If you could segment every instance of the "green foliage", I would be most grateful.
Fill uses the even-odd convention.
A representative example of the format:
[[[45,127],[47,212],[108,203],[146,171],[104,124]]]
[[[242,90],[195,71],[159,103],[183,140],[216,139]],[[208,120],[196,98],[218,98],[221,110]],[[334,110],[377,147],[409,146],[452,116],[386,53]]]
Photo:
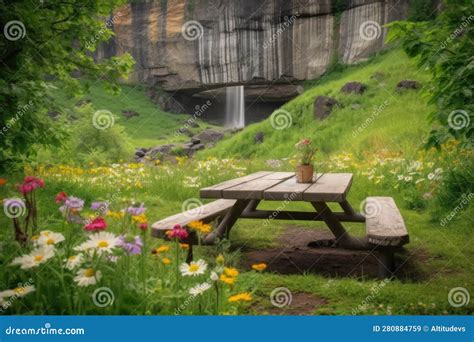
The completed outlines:
[[[474,194],[474,162],[472,159],[466,158],[463,163],[454,166],[444,175],[442,183],[436,200],[439,207],[436,211],[438,213],[444,213],[457,207],[462,199],[467,196],[468,197]]]
[[[123,4],[124,0],[87,1],[75,0],[66,2],[57,0],[33,3],[28,0],[10,2],[0,2],[0,20],[7,33],[0,41],[0,57],[2,64],[0,71],[0,102],[2,107],[0,143],[3,147],[0,156],[0,167],[3,171],[22,158],[27,157],[33,154],[32,144],[39,144],[43,146],[58,146],[64,139],[65,130],[51,122],[45,114],[48,111],[60,111],[61,107],[51,95],[51,80],[55,79],[63,81],[63,89],[70,94],[77,94],[86,89],[73,75],[79,74],[100,80],[110,91],[118,91],[117,81],[128,73],[134,64],[130,55],[126,54],[99,62],[95,62],[91,54],[98,43],[111,38],[110,21],[105,20],[116,6]]]
[[[74,114],[77,119],[71,123],[63,119],[61,124],[68,129],[68,138],[60,149],[54,149],[50,148],[41,152],[37,160],[41,160],[43,163],[48,162],[52,164],[64,163],[69,165],[74,164],[79,165],[83,165],[91,163],[100,164],[118,162],[122,159],[127,158],[128,150],[126,144],[128,138],[122,126],[116,123],[105,129],[99,129],[94,126],[94,116],[95,110],[90,104],[76,109]]]
[[[436,10],[435,5],[433,0],[418,0],[414,1],[410,1],[409,16],[409,20],[418,22],[419,21],[426,21],[434,19],[436,16]]]
[[[474,49],[474,38],[472,26],[474,15],[468,15],[473,12],[474,6],[470,0],[457,1],[447,0],[444,11],[432,22],[395,22],[388,25],[389,29],[388,42],[401,41],[403,48],[410,57],[415,57],[421,69],[426,69],[433,75],[431,83],[426,88],[430,98],[430,104],[436,105],[436,110],[430,115],[430,119],[440,123],[442,126],[432,131],[427,145],[438,147],[450,137],[460,140],[463,146],[472,146],[474,129],[474,103],[472,99],[474,88],[472,81],[474,77],[474,57],[472,53]]]

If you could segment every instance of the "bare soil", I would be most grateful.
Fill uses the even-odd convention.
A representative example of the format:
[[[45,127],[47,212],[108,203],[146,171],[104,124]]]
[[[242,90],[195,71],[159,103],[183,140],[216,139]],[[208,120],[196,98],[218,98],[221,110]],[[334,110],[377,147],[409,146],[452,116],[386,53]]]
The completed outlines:
[[[377,278],[377,261],[378,255],[376,251],[355,251],[332,247],[334,237],[328,229],[308,229],[290,225],[279,238],[279,247],[261,250],[251,250],[243,251],[243,268],[251,268],[252,264],[264,262],[268,265],[267,271],[282,274],[299,274],[310,273],[322,275],[329,277]],[[411,254],[402,249],[396,256],[396,276],[402,279],[419,280],[426,277],[415,264],[428,258],[424,250],[416,250]]]

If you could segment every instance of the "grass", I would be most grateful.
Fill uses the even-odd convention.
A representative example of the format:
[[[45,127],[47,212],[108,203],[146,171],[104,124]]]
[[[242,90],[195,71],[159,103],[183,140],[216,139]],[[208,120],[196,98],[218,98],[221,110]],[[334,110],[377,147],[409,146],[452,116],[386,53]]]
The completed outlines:
[[[348,68],[307,84],[306,91],[283,107],[291,116],[292,125],[286,129],[274,130],[269,119],[249,127],[200,154],[196,160],[181,159],[177,165],[148,166],[131,164],[118,166],[90,166],[72,169],[56,165],[25,170],[27,174],[35,174],[45,179],[46,187],[38,192],[41,227],[66,233],[70,228],[63,226],[53,197],[60,191],[83,198],[88,204],[94,200],[114,199],[112,204],[115,211],[134,201],[144,202],[148,208],[147,215],[150,223],[181,211],[184,200],[199,197],[199,188],[259,170],[270,169],[267,159],[280,159],[281,165],[274,170],[291,170],[293,166],[294,144],[303,137],[310,137],[321,151],[317,157],[317,169],[326,172],[353,172],[355,176],[348,200],[356,209],[367,196],[381,195],[394,197],[406,222],[411,240],[401,257],[409,260],[417,276],[393,280],[386,284],[370,278],[326,277],[318,273],[286,275],[264,272],[259,274],[242,266],[242,255],[245,251],[277,247],[279,237],[292,222],[273,221],[267,227],[257,220],[239,220],[231,233],[231,249],[223,246],[197,248],[196,258],[206,258],[212,265],[215,255],[224,251],[228,266],[237,266],[241,272],[235,291],[251,291],[254,297],[254,304],[226,307],[227,313],[262,314],[274,310],[269,301],[270,292],[277,287],[287,287],[292,293],[305,292],[324,299],[326,304],[314,310],[315,314],[473,314],[473,302],[458,308],[451,306],[447,299],[452,288],[462,287],[473,294],[474,250],[472,225],[473,207],[470,203],[446,227],[434,220],[431,211],[439,209],[432,200],[422,198],[428,193],[435,196],[440,181],[428,181],[428,177],[436,168],[448,169],[462,165],[464,157],[448,146],[441,152],[422,152],[419,148],[430,127],[426,118],[430,109],[420,91],[394,92],[396,83],[403,79],[415,79],[424,84],[429,77],[415,68],[413,62],[395,49],[364,64]],[[174,306],[186,301],[186,293],[183,289],[178,296],[168,290],[173,283],[173,275],[160,273],[155,259],[147,259],[149,270],[145,291],[138,291],[130,280],[140,276],[135,266],[123,269],[119,278],[112,270],[104,273],[103,285],[109,286],[122,296],[113,308],[99,309],[84,301],[83,313],[156,314],[172,314]],[[142,90],[124,86],[123,98],[118,99],[105,94],[96,88],[90,97],[97,108],[106,108],[119,115],[122,108],[140,112],[140,117],[127,120],[120,118],[134,144],[155,143],[171,129],[176,128],[182,119],[159,111],[146,98]],[[0,252],[0,289],[13,287],[27,275],[5,265],[22,251],[14,244],[8,243]],[[326,121],[316,122],[312,116],[314,98],[319,95],[334,96],[342,105]],[[61,313],[64,298],[47,293],[51,307],[37,307],[31,312],[19,303],[10,309],[14,313]],[[368,85],[368,90],[361,96],[339,94],[340,86],[349,81],[360,81]],[[0,198],[16,196],[13,184],[20,181],[20,175],[10,175],[8,184],[0,189]],[[372,113],[374,107],[386,102],[385,106],[361,132],[352,134]],[[3,241],[11,241],[11,222],[2,214],[0,222],[6,228],[0,232]],[[347,229],[354,234],[364,235],[364,224],[348,224]],[[409,176],[415,161],[421,165],[411,181],[399,180],[398,175]],[[289,203],[287,210],[312,210],[307,203]],[[325,228],[322,223],[298,222],[302,229]],[[253,135],[260,130],[266,134],[263,144],[254,144]],[[274,209],[283,203],[263,202],[261,208]],[[189,314],[201,313],[195,304],[182,313]],[[161,242],[151,238],[149,248],[160,246]],[[115,286],[128,286],[123,280],[129,278],[128,290],[116,290]],[[385,74],[379,81],[370,77],[377,72]],[[120,232],[119,225],[111,224],[110,231]],[[436,213],[438,217],[445,217],[449,211]],[[80,228],[76,227],[77,238],[81,237]],[[425,178],[421,183],[415,183],[416,178]],[[353,109],[352,103],[357,103],[360,107]],[[82,293],[89,295],[93,288]],[[212,313],[208,307],[203,313]]]
[[[162,110],[155,104],[151,100],[145,93],[145,88],[141,86],[122,85],[122,89],[120,94],[115,96],[104,91],[101,84],[99,82],[90,84],[89,89],[90,93],[80,98],[68,98],[67,95],[60,91],[55,94],[60,103],[68,107],[73,108],[76,103],[81,100],[90,100],[94,108],[98,110],[109,110],[114,114],[116,123],[119,124],[125,128],[125,132],[128,136],[127,140],[129,147],[152,147],[162,143],[166,143],[175,138],[173,133],[184,125],[183,124],[190,116],[186,114],[174,114],[168,113]],[[131,110],[136,112],[140,115],[128,119],[122,114],[122,110]]]

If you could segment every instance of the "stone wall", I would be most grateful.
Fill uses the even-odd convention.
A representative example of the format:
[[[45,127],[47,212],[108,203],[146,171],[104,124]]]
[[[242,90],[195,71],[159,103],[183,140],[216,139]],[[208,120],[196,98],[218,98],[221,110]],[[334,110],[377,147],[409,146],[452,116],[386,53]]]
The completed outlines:
[[[394,20],[405,18],[408,11],[408,0],[348,0],[339,12],[335,11],[335,4],[330,0],[162,0],[158,1],[135,1],[115,11],[114,27],[115,37],[108,43],[99,48],[97,53],[99,58],[129,52],[137,62],[132,81],[145,82],[171,92],[188,91],[192,93],[233,84],[248,84],[289,83],[316,78],[325,72],[332,61],[336,59],[344,63],[353,63],[364,59],[382,48],[387,29],[382,26]],[[183,35],[182,27],[190,29]]]

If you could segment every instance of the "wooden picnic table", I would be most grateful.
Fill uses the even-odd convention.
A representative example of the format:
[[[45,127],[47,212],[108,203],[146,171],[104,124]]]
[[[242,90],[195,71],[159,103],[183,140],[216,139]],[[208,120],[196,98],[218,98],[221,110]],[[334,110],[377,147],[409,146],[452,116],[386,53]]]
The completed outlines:
[[[210,222],[219,217],[217,226],[213,231],[204,237],[203,244],[212,245],[218,240],[229,236],[230,231],[238,219],[263,219],[266,226],[272,220],[290,220],[323,221],[334,235],[333,245],[347,249],[377,251],[379,255],[379,276],[383,278],[391,275],[394,269],[394,251],[408,242],[408,235],[404,221],[392,197],[368,197],[365,202],[375,204],[375,215],[363,215],[356,212],[346,198],[353,180],[353,173],[325,173],[315,174],[312,183],[296,183],[295,172],[260,171],[245,176],[200,189],[201,198],[216,200],[194,209],[185,211],[154,223],[152,227],[154,236],[166,239],[166,232],[176,224],[186,227],[191,221],[201,221]],[[358,237],[350,235],[342,224],[346,222],[365,222],[367,235],[362,237]],[[316,211],[285,211],[286,204],[297,201],[310,203]],[[284,201],[274,210],[261,210],[256,208],[261,201]],[[190,248],[187,259],[192,260],[192,249],[195,239],[189,238]],[[342,211],[333,211],[328,203],[337,203]]]
[[[205,242],[211,244],[217,238],[221,238],[228,235],[232,227],[239,218],[246,218],[270,220],[274,219],[320,221],[324,221],[335,236],[337,244],[342,247],[354,249],[370,249],[366,239],[356,238],[347,233],[341,222],[365,222],[365,217],[354,210],[346,198],[352,183],[353,175],[349,173],[334,173],[316,174],[312,183],[297,183],[294,172],[282,172],[260,171],[241,178],[234,179],[212,186],[200,189],[200,197],[205,198],[236,200],[233,205],[223,218],[213,233],[207,236]],[[257,210],[258,203],[263,200],[267,201],[310,202],[314,208],[316,212],[301,212],[282,210]],[[341,206],[342,212],[333,212],[327,204],[332,202],[337,203]]]

